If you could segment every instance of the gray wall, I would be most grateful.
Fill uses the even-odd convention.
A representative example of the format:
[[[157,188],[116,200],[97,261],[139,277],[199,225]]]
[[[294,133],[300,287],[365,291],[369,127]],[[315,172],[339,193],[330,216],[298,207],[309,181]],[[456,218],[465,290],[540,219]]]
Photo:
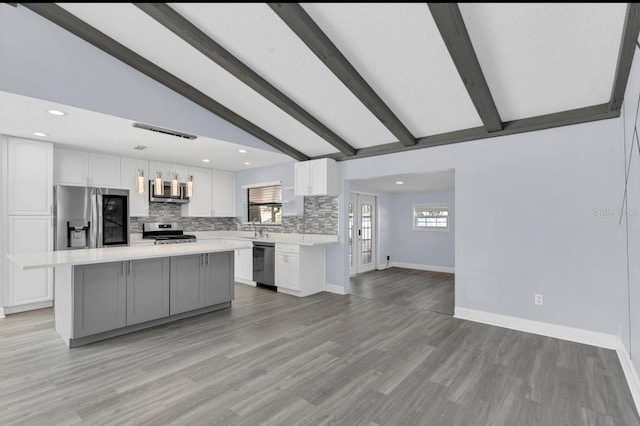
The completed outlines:
[[[115,116],[177,129],[196,134],[277,152],[265,143],[137,71],[20,5],[15,8],[3,4],[0,16],[0,64],[11,64],[11,66],[0,66],[0,90],[46,100]]]
[[[343,162],[339,165],[343,190],[349,191],[349,180],[410,173],[425,173],[455,168],[455,227],[456,307],[521,318],[618,335],[628,321],[626,313],[626,260],[622,254],[625,246],[625,231],[615,218],[604,218],[593,214],[595,209],[619,208],[623,192],[624,170],[621,166],[623,155],[621,118],[431,148]],[[327,282],[348,288],[348,268],[341,263],[327,270]],[[348,248],[342,237],[338,244],[327,247],[329,259],[346,258]],[[544,294],[544,306],[534,305],[535,293]]]
[[[391,261],[418,265],[444,267],[454,267],[455,210],[454,192],[435,192],[433,193],[394,193],[391,200],[392,234],[392,240]],[[450,226],[449,231],[413,231],[412,226],[413,213],[412,206],[420,203],[449,204]]]

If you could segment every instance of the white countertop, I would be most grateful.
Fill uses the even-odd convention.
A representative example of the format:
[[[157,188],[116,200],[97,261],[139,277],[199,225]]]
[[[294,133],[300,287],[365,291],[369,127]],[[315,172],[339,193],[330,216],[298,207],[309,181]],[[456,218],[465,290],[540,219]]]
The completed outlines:
[[[269,232],[268,228],[264,226],[264,232],[269,236],[266,238],[254,238],[254,231],[211,231],[187,232],[185,233],[195,235],[198,241],[204,241],[212,239],[227,239],[251,242],[256,241],[260,241],[311,246],[338,243],[338,235],[282,233]],[[131,234],[130,244],[134,245],[139,244],[144,244],[147,240],[142,240],[141,234]]]
[[[135,245],[123,247],[115,247],[91,249],[72,250],[16,254],[10,254],[6,256],[22,269],[35,269],[44,267],[103,263],[162,257],[206,253],[228,251],[232,251],[236,248],[228,244],[211,243],[204,241],[193,243],[154,245]]]

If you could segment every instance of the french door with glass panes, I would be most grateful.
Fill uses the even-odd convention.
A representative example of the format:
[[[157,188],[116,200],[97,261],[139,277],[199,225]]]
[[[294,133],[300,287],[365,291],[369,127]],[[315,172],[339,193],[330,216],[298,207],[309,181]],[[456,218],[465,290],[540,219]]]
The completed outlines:
[[[348,209],[349,219],[349,255],[350,273],[353,275],[375,269],[376,247],[375,217],[376,211],[376,196],[351,193]]]

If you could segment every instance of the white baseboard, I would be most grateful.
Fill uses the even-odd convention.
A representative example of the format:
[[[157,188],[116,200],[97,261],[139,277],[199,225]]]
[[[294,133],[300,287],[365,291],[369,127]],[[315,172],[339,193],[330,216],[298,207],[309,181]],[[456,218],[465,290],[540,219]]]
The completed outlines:
[[[20,305],[10,306],[3,308],[3,315],[7,315],[33,310],[48,308],[53,306],[53,301],[42,301],[44,302],[39,302]]]
[[[325,291],[328,292],[342,295],[346,295],[346,293],[343,286],[336,285],[330,284],[326,283],[328,284],[325,284]]]
[[[627,381],[637,411],[640,412],[640,377],[635,369],[628,353],[621,339],[619,339],[619,344],[616,350],[619,360]]]
[[[6,318],[5,314],[4,313],[4,308],[0,307],[0,319]]]
[[[616,335],[564,326],[491,313],[469,309],[456,307],[454,317],[462,319],[540,335],[615,350],[617,354],[637,410],[640,412],[640,379],[632,363],[629,355],[620,337]]]
[[[455,273],[455,268],[453,267],[436,266],[419,264],[415,264],[400,262],[390,262],[389,267],[395,267],[420,270],[438,272]]]
[[[234,281],[240,283],[253,286],[254,286],[255,288],[256,284],[254,281],[235,277]]]
[[[454,316],[456,318],[468,320],[526,332],[565,340],[580,343],[616,350],[618,347],[619,337],[615,335],[542,322],[515,317],[496,314],[464,308],[455,307]]]

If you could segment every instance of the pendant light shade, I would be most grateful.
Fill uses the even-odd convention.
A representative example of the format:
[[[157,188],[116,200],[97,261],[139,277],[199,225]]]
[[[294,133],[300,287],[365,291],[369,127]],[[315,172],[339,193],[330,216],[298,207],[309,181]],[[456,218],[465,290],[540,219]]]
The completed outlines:
[[[145,192],[145,181],[144,170],[142,169],[138,169],[136,173],[136,180],[135,184],[136,192],[139,194],[144,194]]]
[[[171,190],[171,196],[176,197],[180,195],[179,190],[179,184],[178,177],[177,173],[173,172],[171,178],[171,186],[170,184]]]
[[[193,196],[193,177],[194,176],[190,175],[186,183],[186,195],[189,199],[190,198]]]
[[[162,196],[164,193],[164,187],[161,172],[156,171],[155,173],[154,186],[154,195],[158,196]]]

